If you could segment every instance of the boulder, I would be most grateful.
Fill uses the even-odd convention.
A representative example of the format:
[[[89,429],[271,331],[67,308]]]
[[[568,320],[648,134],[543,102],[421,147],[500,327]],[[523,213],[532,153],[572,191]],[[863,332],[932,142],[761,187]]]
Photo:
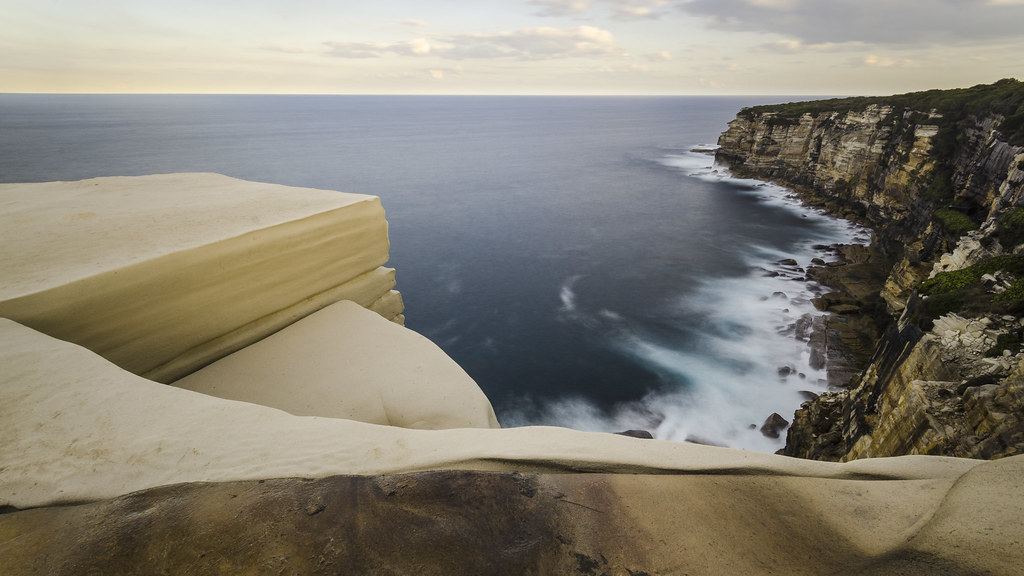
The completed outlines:
[[[759,430],[765,436],[771,438],[779,438],[781,432],[789,425],[789,421],[777,413],[772,413],[765,421]]]

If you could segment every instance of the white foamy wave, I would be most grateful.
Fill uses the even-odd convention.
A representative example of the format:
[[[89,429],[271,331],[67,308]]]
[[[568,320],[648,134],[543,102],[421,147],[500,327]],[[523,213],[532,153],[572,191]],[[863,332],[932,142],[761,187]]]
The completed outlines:
[[[574,287],[580,276],[569,277],[561,286],[562,317],[602,331],[613,349],[658,374],[665,386],[638,401],[621,404],[606,412],[582,398],[563,399],[546,404],[539,419],[578,429],[611,432],[643,427],[661,439],[698,442],[771,452],[784,446],[785,429],[778,438],[767,438],[759,429],[773,412],[789,420],[808,392],[821,393],[828,387],[823,352],[812,347],[811,335],[822,330],[825,314],[816,310],[811,301],[824,290],[804,276],[813,258],[828,258],[821,244],[868,242],[867,230],[802,205],[789,190],[769,183],[733,178],[726,169],[715,166],[709,151],[714,147],[701,147],[694,151],[668,155],[660,162],[693,177],[725,181],[741,193],[755,195],[761,200],[814,221],[817,234],[789,251],[762,245],[746,248],[748,273],[740,277],[707,279],[687,295],[659,310],[686,337],[673,338],[670,331],[651,334],[618,313],[601,309],[592,315],[578,305]],[[511,425],[530,423],[512,418]]]
[[[780,207],[832,228],[836,237],[832,242],[866,244],[870,242],[870,232],[857,224],[832,217],[820,209],[804,205],[792,190],[783,186],[755,179],[735,177],[728,168],[715,163],[714,152],[719,147],[710,145],[698,145],[687,151],[666,154],[658,160],[660,164],[679,171],[688,176],[708,181],[723,182],[731,185],[742,194],[752,195],[768,205]]]
[[[576,311],[576,295],[574,291],[574,286],[582,276],[578,275],[574,275],[565,280],[561,286],[559,296],[562,303],[561,311],[564,312],[571,313]]]

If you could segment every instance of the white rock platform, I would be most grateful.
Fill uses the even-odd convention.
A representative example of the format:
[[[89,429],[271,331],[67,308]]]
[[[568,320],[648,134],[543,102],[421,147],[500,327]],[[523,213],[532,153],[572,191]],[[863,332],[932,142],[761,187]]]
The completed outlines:
[[[394,287],[394,271],[381,266],[388,260],[387,222],[378,197],[243,181],[216,174],[170,174],[156,176],[101,178],[72,182],[0,184],[0,315],[61,339],[83,345],[131,372],[162,382],[172,381],[264,337],[337,300],[352,300],[389,318],[401,319],[402,302]]]

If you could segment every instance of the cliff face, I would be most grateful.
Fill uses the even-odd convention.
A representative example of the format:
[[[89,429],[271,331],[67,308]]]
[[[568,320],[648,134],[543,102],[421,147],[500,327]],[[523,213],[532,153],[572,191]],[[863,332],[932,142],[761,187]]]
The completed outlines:
[[[742,115],[732,122],[720,140],[719,159],[730,165],[737,174],[773,179],[826,197],[851,218],[865,219],[874,224],[905,219],[914,204],[910,185],[914,175],[931,168],[932,160],[927,153],[931,138],[937,133],[938,127],[932,124],[915,125],[908,131],[904,118],[889,105],[871,104],[863,110],[802,115],[794,119],[775,112]]]
[[[829,461],[904,454],[932,454],[992,458],[1024,451],[1024,373],[1021,340],[1024,303],[1024,147],[1024,83],[1006,79],[996,84],[955,91],[936,91],[883,98],[846,99],[744,109],[720,138],[717,159],[738,175],[770,180],[792,187],[805,201],[870,226],[874,232],[871,252],[884,273],[865,298],[863,284],[853,288],[841,268],[811,274],[842,297],[858,301],[860,315],[876,319],[880,333],[872,355],[848,387],[837,389],[806,403],[797,411],[784,453]],[[847,337],[830,339],[831,345],[840,346]],[[832,324],[841,326],[850,319],[836,318]]]

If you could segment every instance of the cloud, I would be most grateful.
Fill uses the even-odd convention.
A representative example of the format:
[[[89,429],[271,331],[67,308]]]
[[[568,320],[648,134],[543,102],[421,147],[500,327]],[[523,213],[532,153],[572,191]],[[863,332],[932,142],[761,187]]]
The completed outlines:
[[[287,54],[313,54],[319,52],[316,50],[304,47],[279,45],[266,45],[261,48],[270,51],[286,53]]]
[[[526,3],[541,7],[541,10],[535,15],[547,17],[559,17],[573,15],[578,15],[586,12],[590,5],[590,0],[526,0]]]
[[[434,36],[431,40],[421,39],[397,42],[347,42],[337,41],[325,42],[329,55],[341,58],[377,58],[389,55],[408,56],[434,56],[451,59],[503,58],[525,60],[538,60],[615,55],[623,55],[611,32],[592,26],[581,26],[570,28],[537,27],[487,34],[466,34],[446,36]]]
[[[653,53],[645,54],[644,56],[648,61],[655,62],[664,62],[672,60],[672,56],[670,52],[666,51],[661,51]]]
[[[384,42],[351,42],[331,41],[323,43],[328,47],[328,55],[342,58],[378,58],[390,54],[409,56],[424,56],[430,54],[432,47],[427,39],[414,39],[414,40],[390,43]]]
[[[406,26],[420,28],[424,28],[429,27],[429,23],[421,20],[413,19],[403,19],[400,23]]]
[[[807,44],[800,40],[788,39],[783,39],[777,41],[766,43],[756,47],[756,51],[782,54],[793,54],[809,52],[817,52],[821,53],[846,51],[867,49],[867,45],[861,42],[856,42],[836,43],[830,42],[815,44]]]
[[[611,11],[611,17],[617,20],[636,20],[657,19],[671,12],[672,0],[529,0],[525,0],[527,4],[535,5],[541,7],[540,11],[536,13],[537,16],[548,17],[580,16],[590,11],[597,4],[603,5]]]
[[[874,54],[866,56],[861,63],[870,67],[887,68],[897,67],[906,68],[910,68],[917,67],[917,65],[912,59],[901,59],[897,60],[886,57],[881,57]]]
[[[453,66],[455,67],[443,68],[432,68],[427,70],[427,72],[433,79],[440,80],[444,78],[448,74],[461,75],[464,69],[460,66]]]
[[[638,20],[657,19],[669,13],[670,4],[669,0],[611,0],[610,3],[613,11],[612,18],[619,20]]]
[[[537,60],[561,58],[603,56],[620,53],[612,33],[589,25],[571,28],[562,28],[540,27],[501,32],[494,34],[466,34],[444,38],[447,45],[443,53],[444,57],[458,59],[483,58],[508,58],[524,60]]]
[[[928,43],[982,42],[1006,36],[1019,37],[1024,16],[1024,0],[695,0],[676,3],[679,9],[687,13],[708,18],[713,26],[720,29],[784,34],[808,44],[843,43],[854,42],[897,45]]]

